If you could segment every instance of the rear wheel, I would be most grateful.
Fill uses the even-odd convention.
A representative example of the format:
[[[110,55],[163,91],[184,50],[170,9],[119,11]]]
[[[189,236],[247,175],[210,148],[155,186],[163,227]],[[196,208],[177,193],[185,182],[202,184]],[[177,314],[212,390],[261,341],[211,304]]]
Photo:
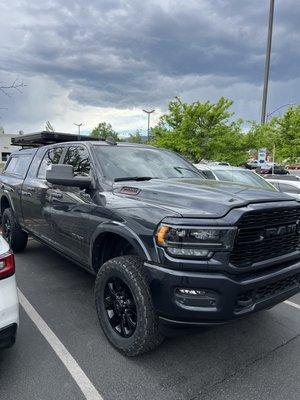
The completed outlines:
[[[28,234],[22,230],[15,219],[11,208],[6,208],[3,213],[2,218],[2,232],[3,236],[9,244],[11,248],[14,252],[18,252],[23,251],[26,247],[28,239]]]
[[[97,311],[100,323],[104,332],[108,339],[119,351],[128,356],[136,356],[151,350],[158,346],[164,338],[159,332],[157,316],[153,307],[151,295],[143,269],[143,263],[137,256],[122,256],[110,260],[103,265],[98,273],[95,286],[95,299]]]

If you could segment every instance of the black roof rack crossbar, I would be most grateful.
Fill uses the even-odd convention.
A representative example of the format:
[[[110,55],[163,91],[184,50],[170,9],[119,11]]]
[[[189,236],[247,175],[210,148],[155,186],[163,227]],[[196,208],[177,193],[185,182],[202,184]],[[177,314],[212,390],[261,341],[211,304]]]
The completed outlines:
[[[11,139],[11,144],[14,145],[24,147],[39,147],[51,144],[66,142],[77,141],[99,141],[98,137],[87,136],[83,135],[77,135],[68,133],[41,131],[36,133],[21,135],[15,137]]]

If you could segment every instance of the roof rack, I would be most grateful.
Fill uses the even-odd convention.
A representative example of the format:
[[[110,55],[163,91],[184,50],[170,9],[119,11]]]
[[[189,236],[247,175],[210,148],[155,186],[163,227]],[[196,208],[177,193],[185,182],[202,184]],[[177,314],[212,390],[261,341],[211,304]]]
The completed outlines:
[[[68,133],[54,132],[42,131],[38,132],[29,134],[21,135],[11,138],[11,144],[13,145],[25,147],[39,147],[51,144],[64,142],[77,141],[99,141],[99,138],[97,137],[78,135]]]

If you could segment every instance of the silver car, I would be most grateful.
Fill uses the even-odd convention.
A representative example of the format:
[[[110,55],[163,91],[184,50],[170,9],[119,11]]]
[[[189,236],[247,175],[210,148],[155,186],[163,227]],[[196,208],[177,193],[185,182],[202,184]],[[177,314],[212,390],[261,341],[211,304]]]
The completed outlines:
[[[274,186],[259,175],[253,171],[239,167],[227,166],[200,164],[193,164],[207,179],[211,179],[221,181],[225,181],[257,188],[261,189],[270,190],[277,190]]]
[[[275,186],[278,190],[285,193],[289,195],[297,200],[300,200],[300,180],[289,180],[277,179],[271,178],[273,179],[266,179]]]

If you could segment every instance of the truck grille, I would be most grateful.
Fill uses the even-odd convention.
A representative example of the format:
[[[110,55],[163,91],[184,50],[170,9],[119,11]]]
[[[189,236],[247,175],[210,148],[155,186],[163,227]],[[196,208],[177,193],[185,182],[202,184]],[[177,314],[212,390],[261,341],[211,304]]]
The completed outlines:
[[[255,263],[265,261],[275,257],[289,254],[300,250],[300,236],[299,232],[300,212],[300,207],[294,207],[292,208],[281,208],[259,211],[248,212],[243,215],[238,222],[238,231],[233,250],[230,256],[230,263],[237,267],[248,267]]]

